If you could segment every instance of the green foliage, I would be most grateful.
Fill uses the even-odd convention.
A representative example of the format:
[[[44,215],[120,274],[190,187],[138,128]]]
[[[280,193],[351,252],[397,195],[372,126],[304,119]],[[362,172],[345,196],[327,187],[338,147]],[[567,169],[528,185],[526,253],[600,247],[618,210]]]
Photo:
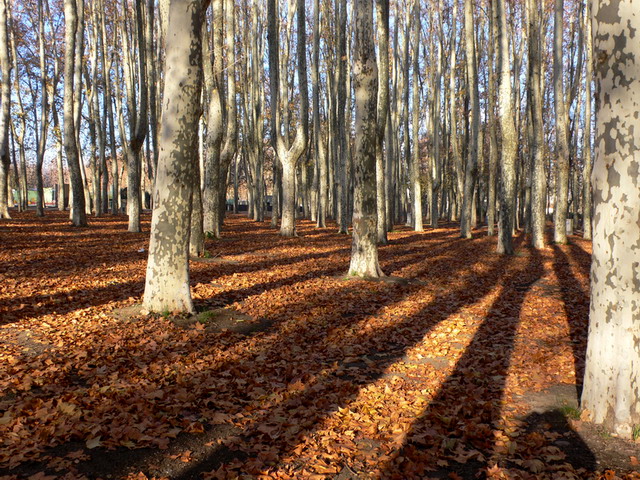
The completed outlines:
[[[632,438],[634,441],[638,441],[639,438],[640,440],[640,424],[637,424],[633,426],[632,431]]]

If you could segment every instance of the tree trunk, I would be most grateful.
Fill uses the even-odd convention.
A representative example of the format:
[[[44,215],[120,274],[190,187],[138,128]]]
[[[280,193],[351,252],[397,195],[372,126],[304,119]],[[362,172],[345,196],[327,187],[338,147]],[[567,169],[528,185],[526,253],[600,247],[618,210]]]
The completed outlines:
[[[377,278],[384,275],[379,266],[376,240],[377,234],[376,224],[377,220],[376,195],[376,163],[377,73],[373,33],[373,11],[372,0],[356,0],[355,9],[354,84],[355,96],[355,150],[353,238],[349,275]]]
[[[12,68],[9,55],[9,41],[8,34],[9,14],[7,6],[7,0],[0,0],[0,44],[1,96],[2,101],[0,115],[0,218],[10,219],[8,207],[9,205],[9,197],[8,193],[9,185],[9,175],[11,162],[11,158],[9,146],[9,131],[11,92],[11,72]]]
[[[564,103],[565,99],[563,81],[563,22],[564,0],[555,0],[553,64],[553,82],[556,130],[556,199],[554,213],[554,243],[564,244],[567,242],[566,225],[568,202],[569,163],[568,148],[567,119]]]
[[[592,90],[593,68],[593,49],[591,23],[591,3],[587,2],[585,11],[584,28],[586,63],[585,96],[585,121],[583,141],[584,160],[583,175],[583,237],[586,239],[592,239],[592,194],[591,185],[592,155],[591,131],[592,111]]]
[[[347,4],[346,0],[339,0],[337,53],[337,78],[335,88],[337,92],[337,102],[335,123],[337,138],[335,138],[334,159],[337,163],[337,196],[336,201],[337,207],[338,234],[347,234],[349,222],[348,193],[349,186],[347,169],[348,169],[346,121],[347,111],[346,106],[347,100],[346,77],[347,59]]]
[[[514,225],[514,215],[516,187],[517,134],[515,126],[512,98],[511,73],[509,57],[509,43],[504,0],[496,0],[496,25],[498,29],[499,41],[498,62],[500,74],[499,101],[499,116],[502,138],[500,173],[500,204],[497,252],[510,255],[514,252],[512,240]]]
[[[223,110],[224,106],[223,77],[223,27],[224,23],[223,12],[223,0],[212,0],[213,23],[212,27],[213,45],[213,66],[209,59],[209,55],[205,55],[207,75],[205,75],[206,87],[209,94],[209,105],[207,119],[207,130],[203,202],[204,218],[204,229],[216,238],[220,238],[220,193],[221,177],[220,158],[222,151],[222,144],[224,133],[224,117]]]
[[[165,76],[161,122],[162,127],[159,140],[160,150],[154,194],[154,203],[143,306],[149,311],[194,312],[189,285],[189,246],[192,190],[195,186],[198,148],[198,123],[201,111],[200,98],[202,78],[202,24],[205,6],[202,0],[170,0],[167,31]]]
[[[640,422],[640,288],[637,270],[640,263],[640,252],[638,248],[640,207],[640,147],[637,140],[637,133],[640,129],[640,62],[640,44],[635,39],[640,27],[640,18],[637,14],[637,6],[633,0],[611,0],[607,2],[595,0],[592,5],[594,57],[598,59],[595,67],[597,99],[596,109],[595,158],[593,170],[593,202],[594,210],[590,321],[582,405],[591,415],[593,422],[604,425],[607,430],[625,438],[631,438]]]
[[[410,177],[412,196],[412,214],[413,226],[415,231],[423,231],[422,195],[422,191],[420,179],[420,161],[421,159],[419,141],[420,96],[419,79],[419,63],[421,23],[420,0],[414,0],[412,21],[413,23],[412,41],[413,49],[413,55],[412,62],[413,66],[412,91],[413,95],[412,128],[413,153],[410,166]]]
[[[490,12],[490,20],[488,46],[488,70],[488,112],[489,148],[488,202],[487,211],[487,223],[488,227],[487,232],[489,236],[495,235],[496,212],[496,178],[497,174],[499,153],[498,149],[496,107],[496,77],[497,73],[496,64],[496,55],[498,48],[496,31],[497,27],[494,15]]]
[[[72,206],[71,219],[74,226],[82,227],[87,225],[85,196],[78,149],[74,110],[75,100],[74,81],[76,42],[76,35],[78,27],[77,7],[76,0],[64,0],[65,26],[65,54],[64,83],[64,144],[71,184]]]
[[[466,165],[461,216],[461,238],[472,238],[472,218],[473,200],[476,182],[478,158],[478,147],[480,112],[478,86],[478,81],[473,12],[473,0],[464,0],[464,18],[465,52],[467,71],[467,81],[471,111],[469,143],[467,149]]]
[[[384,144],[386,129],[386,123],[389,107],[389,0],[376,0],[376,20],[377,24],[379,68],[377,110],[376,151],[376,187],[377,209],[377,243],[383,245],[388,243],[387,235],[385,169],[384,156]],[[389,148],[387,144],[387,157]]]

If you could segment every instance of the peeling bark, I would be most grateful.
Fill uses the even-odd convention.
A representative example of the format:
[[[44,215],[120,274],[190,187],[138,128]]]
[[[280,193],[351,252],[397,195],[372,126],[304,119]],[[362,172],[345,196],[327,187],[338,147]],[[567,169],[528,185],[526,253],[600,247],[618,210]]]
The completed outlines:
[[[593,1],[592,18],[596,81],[596,110],[595,159],[592,176],[594,212],[590,320],[582,405],[590,414],[595,423],[602,424],[611,432],[629,439],[640,422],[640,266],[640,136],[640,43],[637,36],[640,31],[640,17],[637,13],[637,4],[632,0]]]
[[[189,285],[189,247],[192,189],[197,186],[195,172],[197,165],[198,139],[198,123],[201,111],[200,96],[202,85],[202,22],[206,5],[202,0],[171,0],[167,30],[165,76],[159,145],[160,149],[154,195],[154,203],[143,306],[149,311],[194,312]]]

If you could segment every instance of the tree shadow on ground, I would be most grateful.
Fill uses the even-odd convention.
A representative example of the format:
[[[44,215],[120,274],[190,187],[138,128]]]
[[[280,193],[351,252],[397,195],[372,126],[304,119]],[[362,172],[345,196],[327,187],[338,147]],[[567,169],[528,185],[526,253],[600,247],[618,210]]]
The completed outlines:
[[[508,399],[504,399],[504,390],[520,320],[521,310],[525,297],[532,284],[542,276],[543,271],[540,257],[535,250],[529,250],[529,264],[504,279],[502,290],[453,372],[430,402],[428,408],[413,425],[403,446],[396,453],[381,474],[381,478],[403,479],[420,478],[426,475],[445,479],[452,471],[465,478],[475,478],[495,468],[526,466],[531,459],[543,454],[544,442],[540,443],[539,448],[527,451],[531,446],[531,442],[516,443],[500,432],[507,429],[502,414]],[[438,467],[437,461],[447,460]],[[576,467],[585,466],[580,462]]]
[[[281,365],[282,371],[272,373],[273,377],[264,379],[265,384],[285,382],[292,391],[247,421],[236,446],[250,458],[268,459],[275,464],[286,464],[305,438],[312,438],[327,417],[342,408],[347,408],[356,398],[361,391],[387,375],[388,368],[406,355],[407,351],[443,320],[485,296],[495,285],[509,262],[506,256],[494,260],[484,275],[467,274],[462,284],[453,291],[444,293],[427,302],[414,314],[403,317],[379,330],[368,331],[364,329],[342,336],[339,331],[352,325],[360,329],[368,316],[378,314],[394,302],[385,301],[381,304],[373,300],[366,309],[360,304],[354,304],[334,313],[331,325],[317,324],[312,318],[304,327],[306,341],[302,344],[296,344],[301,337],[297,332],[286,331],[294,343],[281,336],[273,344],[280,352],[295,348],[296,355],[284,362],[298,371],[292,376],[286,373],[287,369],[281,362],[273,362]],[[419,287],[391,285],[387,290],[385,297],[400,302],[409,295],[419,293]],[[182,480],[190,479],[211,468],[211,457],[206,457],[176,478]],[[317,307],[336,297],[344,288],[314,299],[313,303]],[[241,468],[244,473],[256,474],[248,463]],[[457,295],[464,297],[468,294],[465,301],[458,303],[449,301]],[[463,274],[453,269],[448,270],[452,276]],[[446,261],[432,266],[446,268]],[[330,345],[328,336],[336,343]],[[451,256],[457,261],[454,249]]]
[[[553,267],[557,277],[562,300],[567,319],[573,352],[577,399],[581,398],[585,364],[589,311],[589,296],[573,271],[570,259],[565,250],[569,249],[572,254],[577,250],[557,245],[552,246],[554,256]],[[572,258],[573,262],[579,270],[584,269],[585,259],[580,256]],[[584,250],[578,249],[581,253]]]

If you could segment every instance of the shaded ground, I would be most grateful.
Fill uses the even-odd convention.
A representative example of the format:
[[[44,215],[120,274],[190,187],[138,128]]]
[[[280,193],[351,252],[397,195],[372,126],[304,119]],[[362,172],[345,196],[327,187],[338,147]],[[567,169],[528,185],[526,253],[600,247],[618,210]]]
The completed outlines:
[[[136,305],[142,294],[149,233],[127,234],[125,218],[95,218],[88,230],[68,227],[66,216],[51,211],[43,221],[28,212],[0,226],[0,479],[153,478],[291,478],[300,479],[523,478],[639,478],[637,460],[640,444],[611,439],[580,419],[577,406],[586,340],[590,244],[574,237],[572,245],[536,252],[520,245],[514,258],[494,254],[494,240],[477,231],[475,240],[460,239],[454,226],[419,233],[401,230],[390,235],[391,244],[380,249],[381,266],[393,282],[345,281],[351,238],[303,222],[297,239],[284,239],[267,227],[237,216],[229,220],[223,241],[207,240],[210,257],[192,262],[192,285],[198,316],[144,315]]]

